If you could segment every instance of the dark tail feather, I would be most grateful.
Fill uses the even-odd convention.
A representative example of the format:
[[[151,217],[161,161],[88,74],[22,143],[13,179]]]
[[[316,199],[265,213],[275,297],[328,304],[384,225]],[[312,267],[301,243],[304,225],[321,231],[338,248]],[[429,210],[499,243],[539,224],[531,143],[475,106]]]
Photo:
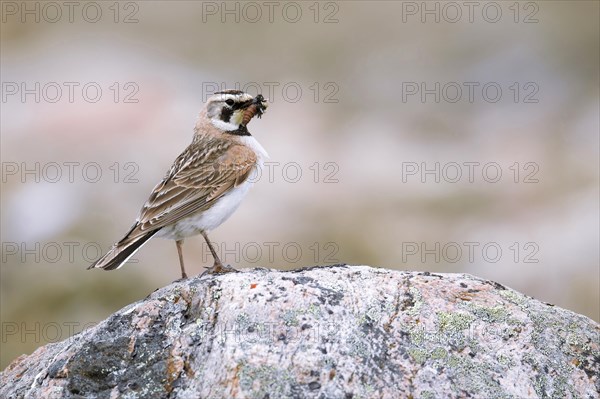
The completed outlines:
[[[103,256],[89,267],[88,270],[94,268],[100,268],[106,270],[113,270],[120,267],[155,234],[159,231],[155,230],[131,239],[127,237],[127,236],[117,243]]]

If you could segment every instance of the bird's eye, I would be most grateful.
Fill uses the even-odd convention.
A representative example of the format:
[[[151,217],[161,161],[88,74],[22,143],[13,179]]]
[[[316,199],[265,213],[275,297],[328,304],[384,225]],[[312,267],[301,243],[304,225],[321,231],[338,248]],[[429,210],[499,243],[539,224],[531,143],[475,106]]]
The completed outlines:
[[[232,106],[234,104],[234,100],[230,99],[228,99],[227,101],[226,99],[226,104],[230,106]]]

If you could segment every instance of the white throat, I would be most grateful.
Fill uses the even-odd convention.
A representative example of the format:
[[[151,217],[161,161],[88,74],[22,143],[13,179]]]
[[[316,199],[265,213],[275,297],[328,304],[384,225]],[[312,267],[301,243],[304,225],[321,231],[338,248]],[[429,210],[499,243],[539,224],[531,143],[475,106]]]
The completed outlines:
[[[217,128],[221,130],[228,131],[233,131],[238,130],[240,125],[238,124],[233,123],[229,122],[225,122],[220,119],[216,118],[211,118],[210,120],[213,125]]]

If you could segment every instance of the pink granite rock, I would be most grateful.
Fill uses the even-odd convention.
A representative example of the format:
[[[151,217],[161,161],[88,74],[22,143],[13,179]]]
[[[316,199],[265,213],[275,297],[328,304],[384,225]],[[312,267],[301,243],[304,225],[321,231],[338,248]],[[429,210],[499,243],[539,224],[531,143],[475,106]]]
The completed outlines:
[[[284,272],[258,269],[217,276],[198,277],[171,284],[120,310],[101,323],[65,341],[41,347],[32,354],[15,359],[1,374],[0,398],[415,398],[471,397],[476,398],[597,398],[600,387],[600,325],[585,317],[538,301],[496,283],[461,274],[441,274],[393,271],[362,266],[339,265]]]

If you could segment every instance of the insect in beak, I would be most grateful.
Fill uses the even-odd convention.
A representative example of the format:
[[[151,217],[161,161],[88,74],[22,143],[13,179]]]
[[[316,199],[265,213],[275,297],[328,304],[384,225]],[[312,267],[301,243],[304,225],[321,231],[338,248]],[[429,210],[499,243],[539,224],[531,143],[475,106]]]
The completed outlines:
[[[267,100],[260,94],[255,97],[255,98],[252,102],[244,111],[241,125],[246,126],[254,116],[258,116],[258,118],[261,118],[262,114],[267,110],[268,104]]]

